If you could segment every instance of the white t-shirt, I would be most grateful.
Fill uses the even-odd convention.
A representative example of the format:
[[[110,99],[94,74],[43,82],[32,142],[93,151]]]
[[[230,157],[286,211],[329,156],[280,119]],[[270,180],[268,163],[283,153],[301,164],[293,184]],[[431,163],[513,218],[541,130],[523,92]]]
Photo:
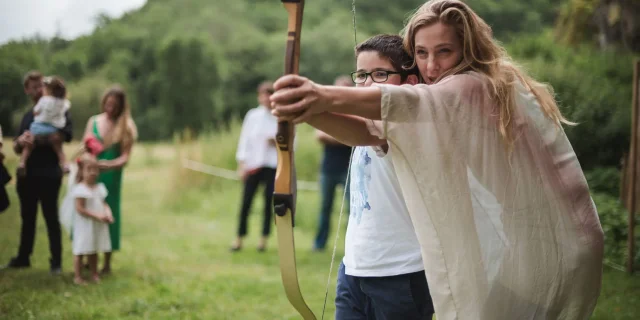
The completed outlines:
[[[277,168],[277,147],[269,142],[270,139],[274,139],[278,128],[277,118],[271,114],[269,110],[262,106],[249,110],[244,118],[235,159],[244,163],[246,169],[250,170],[262,167]]]
[[[65,113],[70,107],[70,102],[66,99],[62,99],[51,96],[42,96],[34,108],[34,112],[39,112],[34,118],[34,122],[42,123],[46,123],[60,129],[64,128],[66,123]]]
[[[371,147],[356,147],[353,154],[350,178],[350,213],[345,242],[345,256],[343,260],[345,267],[345,273],[352,276],[369,277],[377,277],[388,276],[410,273],[424,270],[421,254],[421,249],[416,236],[414,230],[391,159],[391,154],[376,153],[375,149]]]

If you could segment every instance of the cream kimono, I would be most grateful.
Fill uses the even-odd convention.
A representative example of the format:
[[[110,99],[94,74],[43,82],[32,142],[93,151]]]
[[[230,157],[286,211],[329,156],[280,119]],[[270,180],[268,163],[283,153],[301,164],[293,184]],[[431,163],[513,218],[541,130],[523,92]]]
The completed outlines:
[[[448,77],[435,85],[397,86],[379,85],[382,91],[382,121],[370,127],[375,134],[388,140],[393,156],[393,161],[421,248],[426,273],[438,320],[460,319],[487,320],[560,319],[586,319],[591,315],[600,292],[603,255],[603,232],[580,165],[564,131],[544,116],[533,94],[519,85],[516,113],[512,117],[515,140],[512,150],[508,151],[498,128],[496,107],[488,98],[487,77],[471,72]]]

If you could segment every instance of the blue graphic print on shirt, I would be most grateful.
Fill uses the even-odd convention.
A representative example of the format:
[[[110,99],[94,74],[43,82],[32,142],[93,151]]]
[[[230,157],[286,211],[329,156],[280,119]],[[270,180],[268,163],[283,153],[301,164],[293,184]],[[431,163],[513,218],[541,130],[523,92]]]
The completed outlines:
[[[363,147],[357,147],[354,153],[353,165],[356,165],[352,168],[351,183],[351,216],[356,219],[357,223],[359,224],[363,213],[365,209],[370,211],[371,207],[368,201],[369,184],[371,180],[371,157],[368,155],[367,148]]]

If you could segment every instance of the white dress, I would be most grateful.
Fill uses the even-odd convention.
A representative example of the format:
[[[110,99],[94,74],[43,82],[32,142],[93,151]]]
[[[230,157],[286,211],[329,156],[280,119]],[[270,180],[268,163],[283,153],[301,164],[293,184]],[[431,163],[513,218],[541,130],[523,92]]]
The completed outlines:
[[[91,254],[111,251],[111,245],[108,224],[83,215],[74,209],[73,234],[73,255],[80,255]],[[73,190],[73,199],[82,198],[86,199],[86,210],[96,213],[105,211],[104,200],[107,195],[107,189],[101,182],[92,188],[83,183],[78,183]]]

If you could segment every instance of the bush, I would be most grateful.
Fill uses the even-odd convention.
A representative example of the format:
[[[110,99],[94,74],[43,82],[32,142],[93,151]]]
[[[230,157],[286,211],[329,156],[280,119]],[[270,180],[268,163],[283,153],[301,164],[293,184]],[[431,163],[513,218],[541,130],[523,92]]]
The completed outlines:
[[[528,69],[536,79],[550,84],[555,91],[557,101],[562,112],[570,121],[577,122],[578,126],[565,126],[566,132],[584,169],[588,170],[602,166],[617,166],[630,143],[630,129],[633,67],[632,69],[633,56],[629,54],[608,52],[599,52],[587,47],[573,49],[554,45],[553,38],[548,34],[532,37],[522,37],[509,46],[509,52]]]
[[[628,248],[627,244],[628,230],[628,214],[627,210],[623,208],[618,199],[606,194],[600,193],[594,193],[593,198],[597,208],[601,224],[604,232],[605,240],[605,261],[621,265],[625,265],[628,258]],[[640,254],[636,254],[634,261],[634,266],[640,266]],[[636,237],[636,248],[640,248],[640,237]],[[640,225],[640,217],[636,216],[636,225]]]
[[[588,182],[591,192],[599,193],[603,193],[618,199],[620,194],[620,181],[621,173],[619,169],[615,167],[598,167],[584,173]]]

